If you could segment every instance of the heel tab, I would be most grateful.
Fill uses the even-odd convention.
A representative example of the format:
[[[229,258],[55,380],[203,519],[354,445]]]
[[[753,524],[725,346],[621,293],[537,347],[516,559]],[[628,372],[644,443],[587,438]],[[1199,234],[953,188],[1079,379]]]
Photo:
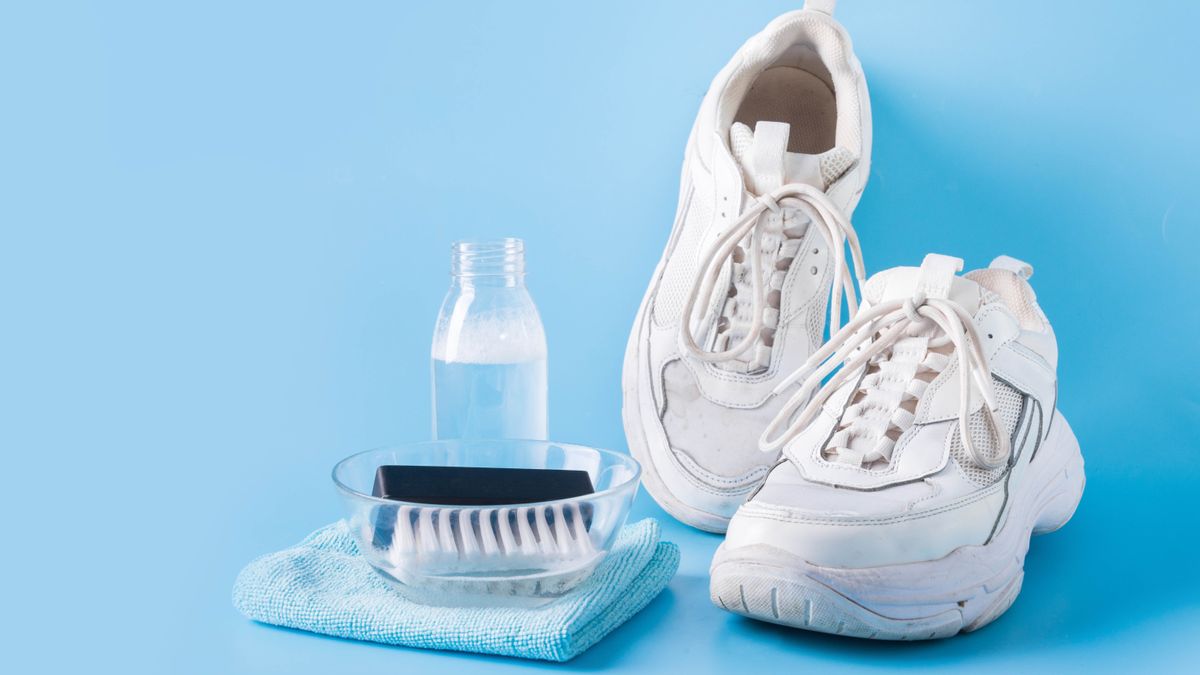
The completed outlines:
[[[1032,265],[1021,260],[1005,255],[1000,255],[993,260],[989,265],[989,269],[1000,269],[1009,271],[1026,280],[1032,277],[1034,271]]]
[[[836,4],[836,0],[806,0],[802,9],[824,13],[829,16],[833,15]]]

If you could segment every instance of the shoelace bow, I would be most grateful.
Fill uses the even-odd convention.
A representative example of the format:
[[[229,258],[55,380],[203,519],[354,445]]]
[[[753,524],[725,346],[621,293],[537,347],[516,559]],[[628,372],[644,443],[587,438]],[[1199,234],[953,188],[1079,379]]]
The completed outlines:
[[[911,298],[888,301],[870,308],[843,327],[801,367],[777,386],[774,392],[779,393],[807,374],[799,390],[790,398],[763,432],[759,444],[764,453],[776,451],[798,435],[819,413],[822,406],[842,385],[866,366],[881,363],[876,358],[895,345],[901,337],[935,326],[953,346],[958,360],[961,389],[959,412],[959,432],[962,444],[977,464],[986,469],[998,468],[1007,462],[1011,451],[1009,440],[999,419],[989,364],[970,315],[962,306],[952,300],[926,297],[919,293]],[[972,440],[968,425],[972,386],[982,396],[989,423],[997,439],[999,450],[995,457],[985,456]],[[902,431],[912,426],[913,414],[897,405],[888,422]],[[890,444],[881,438],[882,444],[855,459],[890,459]],[[950,360],[931,359],[924,364],[927,369],[940,371]],[[918,397],[924,390],[925,383],[906,389],[906,393]],[[841,369],[822,385],[822,381],[840,365]],[[859,387],[874,385],[865,379]],[[803,410],[788,422],[802,405]]]
[[[806,184],[794,183],[785,185],[759,197],[731,228],[721,236],[700,260],[703,273],[697,277],[686,298],[683,311],[681,332],[684,346],[688,353],[702,361],[717,362],[735,359],[756,343],[763,333],[766,293],[762,276],[762,252],[759,245],[760,231],[756,226],[766,211],[778,214],[782,212],[781,200],[794,200],[811,206],[816,216],[812,221],[824,228],[824,232],[834,251],[835,263],[830,305],[830,330],[835,332],[840,324],[842,297],[844,291],[851,316],[858,310],[854,282],[865,283],[865,272],[858,237],[849,220],[821,190]],[[697,343],[692,327],[697,301],[701,298],[710,299],[725,263],[748,232],[750,236],[749,254],[751,263],[752,303],[750,328],[737,344],[723,351],[711,352],[703,350]],[[846,258],[844,248],[848,242],[851,254],[850,262]]]

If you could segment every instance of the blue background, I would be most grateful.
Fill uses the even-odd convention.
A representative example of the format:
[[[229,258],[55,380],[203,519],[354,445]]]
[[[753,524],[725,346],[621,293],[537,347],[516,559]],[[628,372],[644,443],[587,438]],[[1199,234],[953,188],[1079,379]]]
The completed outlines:
[[[428,352],[433,319],[448,282],[449,242],[463,236],[517,235],[527,239],[530,286],[544,317],[551,352],[552,436],[621,449],[619,370],[626,335],[673,218],[683,145],[706,85],[741,43],[788,3],[668,3],[94,3],[7,3],[0,11],[0,438],[7,542],[1,557],[5,671],[111,669],[127,672],[513,672],[552,666],[339,641],[253,624],[232,610],[230,584],[242,564],[340,516],[327,471],[338,458],[357,450],[429,435]],[[837,12],[854,39],[872,90],[876,142],[871,180],[856,218],[870,270],[917,262],[928,250],[956,254],[978,267],[1004,252],[1033,262],[1035,287],[1061,341],[1061,404],[1083,445],[1090,481],[1074,522],[1031,546],[1024,591],[1010,612],[980,633],[929,644],[873,644],[776,628],[717,611],[707,600],[707,565],[718,538],[666,521],[666,535],[684,549],[681,571],[661,598],[593,650],[558,670],[647,669],[721,673],[975,667],[982,670],[1177,668],[1200,655],[1200,582],[1196,523],[1200,245],[1197,6],[1190,3],[844,1]],[[643,493],[636,515],[665,516]]]

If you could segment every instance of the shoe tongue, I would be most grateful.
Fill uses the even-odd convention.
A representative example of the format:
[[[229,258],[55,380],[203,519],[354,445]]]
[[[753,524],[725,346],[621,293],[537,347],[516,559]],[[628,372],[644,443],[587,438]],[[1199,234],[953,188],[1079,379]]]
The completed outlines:
[[[892,300],[910,298],[920,292],[929,298],[949,298],[962,306],[973,316],[982,302],[982,289],[975,281],[956,275],[963,269],[963,259],[937,254],[928,254],[920,267],[897,267],[882,271],[872,276],[863,287],[863,298],[873,306]]]
[[[731,147],[734,157],[741,166],[748,190],[755,194],[762,195],[786,183],[804,183],[825,190],[848,170],[855,160],[850,152],[840,147],[815,155],[787,151],[791,125],[785,123],[768,121],[758,121],[753,131],[745,124],[733,123],[730,132]]]

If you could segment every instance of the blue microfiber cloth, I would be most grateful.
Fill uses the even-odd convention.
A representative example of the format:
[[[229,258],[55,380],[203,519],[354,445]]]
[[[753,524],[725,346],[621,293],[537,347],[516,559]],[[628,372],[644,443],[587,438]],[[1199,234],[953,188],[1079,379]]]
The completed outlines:
[[[660,526],[651,518],[623,527],[612,549],[589,578],[563,597],[536,608],[470,608],[426,606],[404,599],[366,563],[344,521],[320,528],[295,547],[258,558],[242,570],[234,584],[234,606],[249,618],[261,622],[340,637],[413,647],[465,651],[564,662],[586,650],[643,608],[663,590],[678,568],[679,552],[676,544],[660,541]]]

